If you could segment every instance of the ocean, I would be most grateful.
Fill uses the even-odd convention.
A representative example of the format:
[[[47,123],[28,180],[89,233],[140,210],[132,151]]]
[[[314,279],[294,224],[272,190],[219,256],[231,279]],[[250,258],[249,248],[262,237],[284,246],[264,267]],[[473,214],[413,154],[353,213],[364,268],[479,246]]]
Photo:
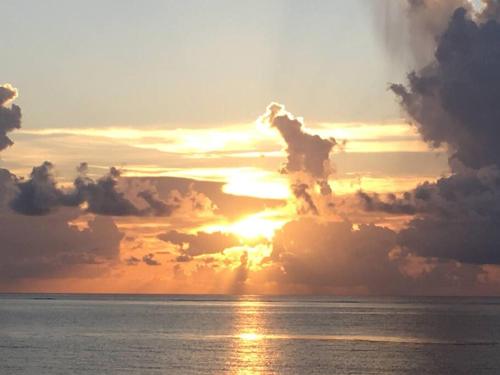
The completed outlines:
[[[314,296],[303,297],[154,295],[74,295],[52,294],[2,294],[0,298],[0,374],[247,374],[482,374],[500,374],[500,298],[357,298]]]

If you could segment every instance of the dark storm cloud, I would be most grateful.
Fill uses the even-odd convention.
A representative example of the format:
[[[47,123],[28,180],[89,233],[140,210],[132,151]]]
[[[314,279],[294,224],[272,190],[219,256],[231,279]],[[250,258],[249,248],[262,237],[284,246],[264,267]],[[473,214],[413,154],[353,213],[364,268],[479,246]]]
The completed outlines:
[[[495,166],[478,170],[464,170],[449,177],[438,180],[435,184],[429,183],[424,184],[415,190],[414,195],[419,202],[417,206],[423,213],[409,223],[408,228],[401,231],[398,237],[398,242],[403,248],[423,256],[431,256],[446,259],[453,259],[462,262],[477,264],[500,264],[500,234],[497,228],[500,223],[500,172]]]
[[[417,214],[397,236],[397,242],[404,253],[430,258],[446,259],[473,264],[500,264],[500,235],[498,229],[500,222],[500,149],[498,145],[500,138],[500,107],[498,103],[500,88],[500,26],[495,19],[486,20],[489,14],[492,18],[498,4],[488,3],[483,13],[474,15],[474,20],[469,17],[466,8],[456,8],[445,31],[436,39],[435,60],[419,71],[410,73],[408,86],[396,84],[391,87],[400,100],[403,108],[419,131],[423,139],[433,147],[444,146],[449,149],[452,174],[435,182],[427,182],[418,186],[415,190],[399,196],[393,195],[382,197],[361,192],[357,195],[367,210],[401,214]],[[427,1],[418,6],[429,6],[435,2]]]
[[[0,85],[0,151],[13,144],[12,140],[6,134],[15,129],[19,129],[21,126],[21,111],[20,107],[14,104],[8,105],[9,102],[17,97],[17,90],[8,84]]]
[[[192,257],[207,254],[211,254],[223,252],[225,249],[241,245],[241,242],[235,235],[219,232],[208,233],[204,232],[199,232],[195,234],[191,234],[173,231],[158,235],[158,238],[163,241],[178,245],[182,254]]]
[[[500,162],[500,149],[498,145],[500,118],[500,107],[497,102],[500,86],[500,25],[494,20],[479,24],[469,19],[465,8],[458,8],[454,13],[447,29],[440,38],[436,50],[434,62],[420,71],[411,73],[408,78],[409,82],[407,87],[399,84],[392,85],[392,89],[400,99],[402,106],[409,115],[425,141],[434,147],[445,145],[449,148],[451,156],[470,168],[478,168],[494,164],[498,166]]]

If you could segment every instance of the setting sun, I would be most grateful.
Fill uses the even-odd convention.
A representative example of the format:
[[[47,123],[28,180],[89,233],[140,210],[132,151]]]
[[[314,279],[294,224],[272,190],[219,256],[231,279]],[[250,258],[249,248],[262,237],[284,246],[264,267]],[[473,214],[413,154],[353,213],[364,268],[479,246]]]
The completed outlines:
[[[271,219],[259,216],[259,214],[247,217],[229,226],[229,230],[233,233],[244,239],[255,239],[263,237],[269,240],[274,236],[275,231],[281,227],[284,223],[280,221],[275,221]]]

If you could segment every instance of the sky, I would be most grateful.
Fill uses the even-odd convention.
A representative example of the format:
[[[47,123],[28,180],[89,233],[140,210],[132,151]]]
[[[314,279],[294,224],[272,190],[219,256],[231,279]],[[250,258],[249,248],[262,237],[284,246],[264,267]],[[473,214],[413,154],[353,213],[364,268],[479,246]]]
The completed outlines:
[[[498,17],[500,7],[496,1],[426,0],[419,2],[382,0],[328,1],[132,1],[42,2],[23,0],[4,4],[0,105],[0,262],[0,291],[163,293],[273,293],[396,294],[497,294],[500,289],[500,240],[494,228],[500,220],[500,199],[496,124],[500,121],[495,100],[500,79],[493,68],[500,62]]]
[[[404,77],[405,71],[399,67],[395,73],[373,31],[373,24],[366,0],[324,2],[278,1],[146,1],[121,1],[119,6],[113,1],[51,1],[23,1],[3,3],[3,11],[10,16],[5,19],[3,71],[5,76],[14,81],[21,94],[18,101],[25,108],[24,123],[25,128],[128,126],[136,128],[159,126],[196,128],[253,121],[271,101],[280,100],[314,122],[336,121],[383,120],[399,118],[399,112],[391,96],[381,100],[381,93],[391,79]]]

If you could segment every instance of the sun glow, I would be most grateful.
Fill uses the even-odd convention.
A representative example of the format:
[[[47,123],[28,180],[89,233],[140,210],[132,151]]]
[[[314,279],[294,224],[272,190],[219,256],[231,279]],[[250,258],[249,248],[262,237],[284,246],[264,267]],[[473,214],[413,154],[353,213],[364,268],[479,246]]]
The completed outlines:
[[[200,228],[200,230],[210,233],[215,232],[220,232],[233,234],[239,237],[243,242],[247,241],[251,243],[259,239],[271,240],[274,236],[275,232],[281,228],[290,220],[287,206],[274,209],[265,210],[242,218],[234,222],[225,222]]]
[[[251,240],[263,237],[269,240],[273,237],[276,230],[282,227],[284,223],[280,221],[274,221],[274,220],[256,215],[252,215],[236,222],[228,227],[229,231],[237,235],[242,238]]]

